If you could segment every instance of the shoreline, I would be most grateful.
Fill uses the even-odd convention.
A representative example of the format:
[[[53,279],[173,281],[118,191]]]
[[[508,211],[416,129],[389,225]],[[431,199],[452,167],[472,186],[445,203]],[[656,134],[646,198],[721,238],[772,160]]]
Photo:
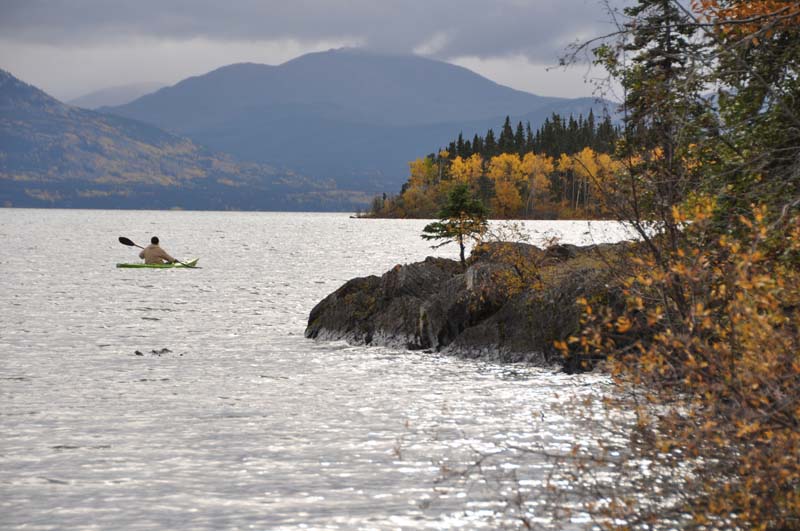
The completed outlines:
[[[464,270],[457,260],[428,257],[423,261],[394,267],[379,277],[374,275],[352,279],[319,302],[310,313],[305,334],[307,338],[324,341],[344,340],[351,344],[376,345],[413,350],[431,350],[461,357],[511,363],[522,362],[540,366],[561,366],[567,373],[591,370],[597,360],[586,358],[574,352],[565,357],[554,346],[555,341],[565,341],[580,330],[580,313],[576,299],[601,300],[610,305],[619,304],[620,294],[608,288],[611,273],[609,262],[622,258],[636,244],[631,242],[582,246],[560,244],[544,249],[528,244],[500,242],[479,245],[472,251]]]

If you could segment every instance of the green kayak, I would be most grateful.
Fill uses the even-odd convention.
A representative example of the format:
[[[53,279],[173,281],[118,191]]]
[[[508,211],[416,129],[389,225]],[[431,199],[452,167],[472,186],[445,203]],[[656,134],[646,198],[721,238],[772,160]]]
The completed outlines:
[[[117,263],[116,268],[147,268],[160,269],[183,268],[195,268],[199,258],[195,258],[184,262],[179,262],[171,264],[155,264],[133,263]]]

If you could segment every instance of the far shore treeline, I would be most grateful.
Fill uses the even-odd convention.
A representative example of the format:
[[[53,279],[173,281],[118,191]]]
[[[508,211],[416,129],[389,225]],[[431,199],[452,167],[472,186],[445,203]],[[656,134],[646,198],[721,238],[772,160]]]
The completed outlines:
[[[619,170],[619,164],[611,156],[620,132],[608,115],[598,120],[591,110],[588,116],[564,117],[555,113],[534,132],[529,123],[518,122],[515,129],[507,116],[498,136],[492,128],[483,136],[478,135],[465,139],[461,133],[446,148],[409,162],[410,176],[398,195],[375,197],[365,217],[434,218],[443,206],[451,190],[458,184],[468,184],[475,196],[489,208],[491,217],[503,219],[538,218],[608,218],[608,213],[596,198],[595,189],[600,180]]]

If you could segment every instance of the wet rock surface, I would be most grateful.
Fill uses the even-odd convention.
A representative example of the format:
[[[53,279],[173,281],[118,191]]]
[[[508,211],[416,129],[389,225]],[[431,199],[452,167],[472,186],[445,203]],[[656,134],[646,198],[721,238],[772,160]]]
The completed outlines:
[[[554,340],[563,340],[579,331],[580,310],[575,302],[579,297],[614,305],[620,301],[619,293],[609,288],[611,261],[620,259],[632,245],[625,244],[579,247],[571,245],[558,245],[545,250],[522,243],[492,243],[476,247],[464,270],[458,261],[430,257],[422,262],[397,266],[380,277],[374,276],[353,279],[320,302],[311,312],[305,334],[308,338],[346,341],[357,344],[371,344],[412,349],[432,349],[466,357],[508,362],[528,362],[542,365],[563,364],[567,371],[578,370],[582,358],[566,359],[553,347]]]

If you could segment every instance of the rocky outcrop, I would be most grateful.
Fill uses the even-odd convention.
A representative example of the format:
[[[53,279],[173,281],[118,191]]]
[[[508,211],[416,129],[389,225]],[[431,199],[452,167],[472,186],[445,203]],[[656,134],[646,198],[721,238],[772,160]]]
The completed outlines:
[[[575,301],[579,297],[611,303],[620,297],[607,286],[610,274],[608,259],[619,257],[629,244],[582,247],[562,245],[543,250],[530,245],[495,243],[481,246],[472,253],[465,271],[458,261],[428,257],[424,262],[396,266],[381,277],[373,276],[351,280],[319,303],[311,312],[305,337],[320,339],[343,339],[355,344],[375,344],[412,349],[431,349],[469,357],[514,362],[520,361],[544,364],[563,362],[561,354],[554,350],[553,341],[567,338],[578,331],[580,314]]]

